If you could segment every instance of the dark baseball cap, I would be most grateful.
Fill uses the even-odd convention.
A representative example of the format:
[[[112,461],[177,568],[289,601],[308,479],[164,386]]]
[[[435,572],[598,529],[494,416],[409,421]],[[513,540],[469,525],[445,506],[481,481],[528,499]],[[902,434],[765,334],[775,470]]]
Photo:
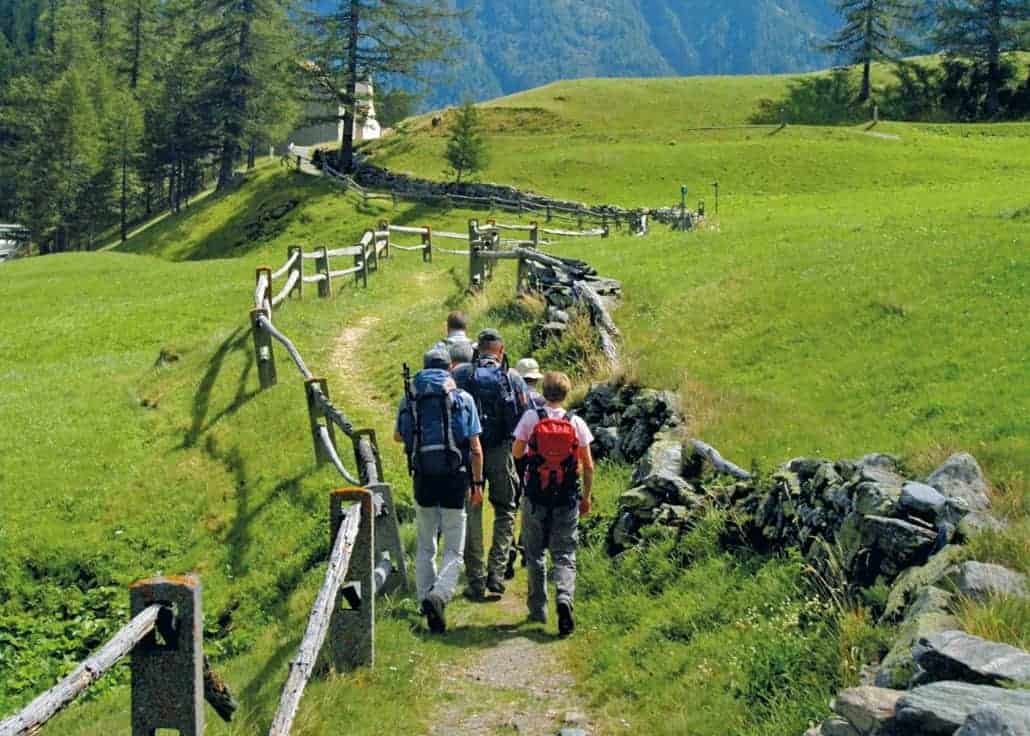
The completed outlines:
[[[448,351],[442,348],[432,348],[424,354],[423,363],[425,369],[449,369],[451,364],[451,359]]]
[[[481,331],[478,336],[478,344],[499,342],[503,342],[501,334],[496,329],[488,328]]]

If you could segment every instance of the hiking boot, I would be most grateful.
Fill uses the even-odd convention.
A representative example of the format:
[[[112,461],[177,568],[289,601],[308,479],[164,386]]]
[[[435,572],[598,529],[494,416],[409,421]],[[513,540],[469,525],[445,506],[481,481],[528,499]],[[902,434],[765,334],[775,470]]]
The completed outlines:
[[[445,607],[444,601],[436,594],[430,593],[422,604],[422,608],[423,612],[426,617],[429,629],[431,633],[441,634],[446,632]]]
[[[486,584],[486,589],[490,592],[498,595],[502,595],[505,593],[506,587],[503,582],[502,582],[494,576],[488,576]]]
[[[572,634],[575,628],[575,624],[571,602],[559,601],[557,605],[558,627],[559,636],[566,637]]]
[[[546,611],[542,610],[537,611],[530,611],[526,620],[530,623],[547,624],[547,616]]]
[[[465,588],[463,592],[463,597],[472,602],[483,602],[486,597],[484,587],[470,585]]]

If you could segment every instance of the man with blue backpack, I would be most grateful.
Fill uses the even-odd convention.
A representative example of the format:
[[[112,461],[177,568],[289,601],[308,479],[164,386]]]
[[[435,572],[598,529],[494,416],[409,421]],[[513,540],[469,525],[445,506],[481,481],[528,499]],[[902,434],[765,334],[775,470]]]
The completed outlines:
[[[458,388],[450,373],[451,361],[448,351],[434,348],[424,355],[424,367],[411,382],[405,365],[405,393],[398,412],[395,439],[404,444],[414,484],[417,535],[416,570],[417,593],[431,633],[446,632],[445,608],[453,596],[461,570],[466,536],[466,508],[482,508],[483,453],[480,441],[481,428],[478,411],[472,397]],[[436,560],[438,539],[442,533],[444,544],[442,566],[437,570]]]
[[[468,585],[465,596],[473,600],[484,600],[486,591],[500,595],[505,592],[504,577],[513,536],[517,508],[518,480],[511,451],[514,430],[529,402],[529,393],[525,382],[517,372],[509,368],[501,335],[496,330],[486,329],[479,334],[476,353],[472,362],[455,368],[453,374],[456,384],[474,398],[482,429],[481,441],[484,455],[484,475],[488,485],[488,497],[495,513],[491,549],[484,570],[484,554],[482,506],[469,505],[465,560]]]

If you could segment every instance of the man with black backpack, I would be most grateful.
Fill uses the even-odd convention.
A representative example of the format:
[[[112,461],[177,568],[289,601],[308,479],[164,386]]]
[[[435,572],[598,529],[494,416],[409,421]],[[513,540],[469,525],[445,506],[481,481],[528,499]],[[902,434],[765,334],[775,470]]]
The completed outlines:
[[[575,584],[579,517],[590,512],[594,466],[590,448],[594,438],[584,420],[565,411],[563,405],[572,386],[569,379],[564,373],[548,372],[542,380],[542,393],[547,403],[544,408],[532,408],[524,414],[515,431],[514,457],[526,457],[525,494],[522,504],[522,537],[529,576],[528,604],[530,621],[542,623],[547,621],[547,594],[546,552],[550,552],[554,569],[559,634],[566,637],[574,631],[573,603]]]
[[[453,596],[462,566],[466,531],[466,507],[482,508],[483,454],[480,442],[481,429],[478,411],[472,397],[458,388],[450,374],[451,360],[447,350],[431,349],[424,357],[424,368],[410,382],[405,365],[405,394],[398,412],[395,439],[404,444],[414,482],[417,533],[416,572],[417,591],[430,631],[442,634],[446,629],[445,608]],[[436,560],[438,539],[442,533],[444,543],[443,565],[437,571]]]
[[[484,569],[484,553],[482,507],[469,506],[465,561],[468,584],[466,596],[473,600],[483,600],[486,591],[502,595],[506,589],[503,580],[513,538],[518,481],[511,452],[514,429],[528,404],[528,389],[520,375],[508,367],[502,337],[496,330],[486,329],[479,334],[476,354],[472,363],[454,368],[453,375],[458,386],[472,396],[477,407],[482,428],[481,442],[484,454],[484,473],[488,486],[488,497],[495,513],[492,542],[488,560]]]

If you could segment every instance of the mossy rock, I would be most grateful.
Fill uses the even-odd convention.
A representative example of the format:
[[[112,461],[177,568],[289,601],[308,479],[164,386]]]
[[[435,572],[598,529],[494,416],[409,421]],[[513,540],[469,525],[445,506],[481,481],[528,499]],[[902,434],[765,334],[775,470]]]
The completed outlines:
[[[894,620],[901,616],[908,604],[920,590],[934,585],[941,580],[952,566],[967,559],[970,555],[968,549],[959,545],[949,545],[931,557],[924,565],[906,570],[899,575],[888,596],[886,606],[880,621]]]

